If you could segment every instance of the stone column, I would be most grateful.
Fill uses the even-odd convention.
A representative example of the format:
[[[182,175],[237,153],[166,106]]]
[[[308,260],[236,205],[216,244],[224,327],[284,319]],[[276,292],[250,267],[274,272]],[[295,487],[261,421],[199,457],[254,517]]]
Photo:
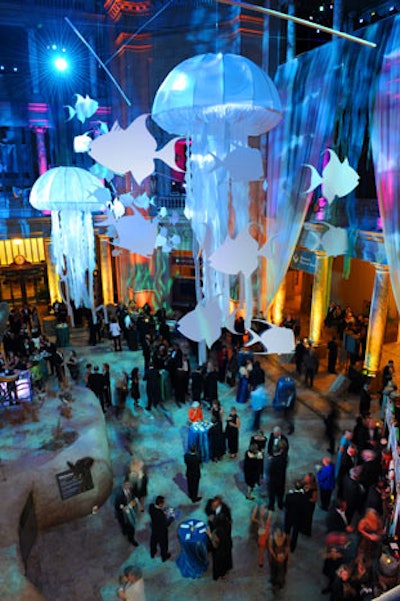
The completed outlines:
[[[99,254],[100,264],[101,284],[103,300],[103,304],[106,306],[114,303],[114,292],[112,271],[111,250],[110,239],[105,235],[98,235],[99,241]]]
[[[375,376],[379,370],[385,331],[388,307],[388,298],[390,278],[388,266],[385,265],[375,264],[375,277],[369,317],[369,323],[366,346],[366,351],[364,363],[364,368],[369,376]]]
[[[322,329],[327,307],[327,289],[329,282],[329,267],[331,263],[325,253],[316,251],[315,253],[316,257],[312,298],[310,318],[310,324],[309,337],[312,342],[318,344],[320,341]]]
[[[52,305],[55,301],[60,299],[59,284],[59,277],[56,271],[55,265],[52,260],[51,245],[51,240],[48,238],[44,238],[44,248],[47,270],[47,278],[49,290],[50,298],[50,302]]]

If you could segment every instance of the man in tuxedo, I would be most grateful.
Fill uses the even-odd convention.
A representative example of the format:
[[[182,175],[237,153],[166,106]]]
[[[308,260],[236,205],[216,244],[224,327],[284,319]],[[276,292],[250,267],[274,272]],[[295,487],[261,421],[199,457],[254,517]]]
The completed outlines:
[[[285,502],[285,531],[287,535],[290,535],[290,549],[292,553],[296,549],[299,530],[301,526],[301,522],[305,511],[307,501],[303,490],[301,481],[296,481],[294,489],[290,490],[286,495]]]
[[[163,563],[171,557],[171,555],[168,551],[168,528],[174,519],[173,515],[167,515],[165,508],[165,497],[160,495],[156,497],[155,503],[150,503],[149,512],[151,520],[151,529],[150,550],[151,558],[154,558],[157,552],[157,547],[160,547],[161,556]]]
[[[186,473],[188,490],[188,494],[193,503],[200,501],[202,499],[198,495],[199,479],[200,481],[201,472],[200,468],[201,464],[201,459],[198,453],[195,445],[191,445],[189,451],[184,455],[184,459],[186,466]]]
[[[326,517],[326,524],[327,532],[351,532],[352,530],[351,526],[349,526],[348,521],[346,515],[347,503],[343,500],[338,498],[335,503],[335,504],[331,506]]]
[[[273,431],[269,438],[267,448],[268,456],[272,457],[276,454],[278,454],[278,449],[280,441],[283,441],[285,444],[285,453],[286,459],[288,455],[289,445],[288,438],[283,434],[280,427],[276,426]]]
[[[122,486],[117,493],[114,504],[115,515],[120,525],[123,535],[126,536],[133,546],[137,547],[139,543],[135,540],[135,514],[134,509],[137,501],[134,499],[129,479],[125,479]]]

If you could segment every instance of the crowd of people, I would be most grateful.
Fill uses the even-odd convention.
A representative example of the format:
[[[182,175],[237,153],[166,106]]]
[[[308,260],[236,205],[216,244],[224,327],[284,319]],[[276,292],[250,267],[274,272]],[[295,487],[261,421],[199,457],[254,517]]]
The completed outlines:
[[[226,454],[232,459],[243,456],[243,491],[246,501],[256,501],[254,492],[257,488],[268,501],[255,504],[250,518],[257,528],[258,562],[262,567],[267,553],[271,583],[275,588],[283,588],[290,555],[295,552],[299,535],[311,536],[314,511],[318,502],[327,515],[323,572],[327,579],[323,592],[329,594],[331,601],[366,600],[397,583],[386,574],[380,558],[383,550],[390,556],[389,540],[393,513],[393,482],[390,470],[391,459],[383,422],[385,403],[380,416],[371,416],[371,394],[368,382],[363,382],[360,392],[359,413],[354,428],[344,431],[338,443],[339,407],[333,399],[324,420],[328,442],[328,455],[319,458],[320,465],[317,470],[302,475],[287,489],[286,475],[289,458],[289,439],[277,425],[268,437],[260,429],[261,413],[269,401],[264,370],[249,351],[240,346],[242,333],[230,338],[226,333],[214,346],[206,363],[192,367],[190,347],[171,333],[164,312],[153,315],[148,305],[137,311],[119,305],[110,321],[108,336],[116,353],[120,351],[124,339],[128,350],[142,350],[144,368],[142,374],[137,366],[111,377],[109,364],[87,364],[83,375],[77,354],[73,349],[67,358],[42,332],[36,309],[11,310],[3,339],[4,354],[0,357],[1,369],[29,369],[38,390],[43,390],[47,377],[56,376],[61,385],[66,379],[66,367],[72,381],[82,382],[95,393],[105,415],[111,410],[119,419],[123,416],[128,396],[132,398],[134,408],[141,408],[150,415],[157,406],[181,407],[188,402],[188,424],[206,419],[211,425],[208,431],[210,459],[218,463]],[[114,509],[122,534],[136,547],[136,523],[138,512],[145,510],[148,479],[144,463],[136,460],[129,468],[115,498]],[[232,567],[232,512],[221,496],[217,496],[207,502],[205,509],[208,521],[209,552],[213,558],[213,579],[225,578]],[[149,507],[151,524],[150,545],[151,558],[160,552],[162,561],[169,560],[168,529],[175,516],[166,507],[166,499],[160,494]],[[311,388],[319,365],[313,344],[303,340],[297,344],[294,358],[298,375],[305,377],[305,384]],[[203,500],[199,493],[202,465],[199,449],[192,445],[184,455],[188,496],[194,504]],[[253,409],[253,433],[244,453],[239,453],[241,420],[238,410],[246,405]],[[144,594],[142,574],[129,565],[119,592],[120,599],[130,599],[136,587]],[[337,336],[353,327],[354,334],[361,321],[353,318],[347,310],[341,318],[346,325],[342,332],[333,305],[328,312],[326,326],[337,328]],[[218,396],[219,382],[236,388],[236,406],[232,406],[226,418]],[[393,361],[389,361],[383,372],[382,400],[397,391]],[[337,343],[333,336],[327,371],[336,373]],[[144,389],[146,396],[145,403],[139,403]]]

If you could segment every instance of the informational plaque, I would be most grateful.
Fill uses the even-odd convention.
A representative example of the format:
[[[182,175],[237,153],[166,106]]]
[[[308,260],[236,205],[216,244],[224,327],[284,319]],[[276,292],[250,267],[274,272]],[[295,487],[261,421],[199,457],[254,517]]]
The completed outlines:
[[[70,469],[56,475],[62,501],[80,494],[94,488],[90,468],[86,467],[79,471]]]

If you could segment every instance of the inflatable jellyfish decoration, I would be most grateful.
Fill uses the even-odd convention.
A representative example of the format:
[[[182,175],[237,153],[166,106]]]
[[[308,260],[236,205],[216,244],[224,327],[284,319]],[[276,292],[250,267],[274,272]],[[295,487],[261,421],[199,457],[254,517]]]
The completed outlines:
[[[277,90],[268,75],[247,58],[233,54],[212,53],[195,56],[177,65],[167,76],[157,91],[152,108],[152,117],[157,124],[169,133],[186,137],[188,152],[186,171],[186,197],[185,214],[189,220],[203,257],[202,290],[203,302],[207,303],[217,296],[220,300],[222,315],[229,315],[230,280],[227,272],[218,272],[209,263],[208,259],[224,242],[229,234],[228,227],[230,211],[234,211],[235,235],[249,224],[249,181],[261,175],[259,167],[260,157],[248,147],[248,136],[256,136],[271,130],[282,119],[282,109]],[[244,285],[247,321],[252,317],[252,294],[250,277],[246,277]]]
[[[57,167],[47,171],[38,178],[32,188],[29,199],[32,206],[41,211],[51,211],[51,233],[53,258],[55,263],[57,272],[61,279],[67,283],[69,299],[73,299],[76,307],[83,306],[94,310],[93,285],[93,273],[96,263],[92,212],[102,210],[110,197],[110,192],[104,187],[99,179],[86,170],[76,167]]]

